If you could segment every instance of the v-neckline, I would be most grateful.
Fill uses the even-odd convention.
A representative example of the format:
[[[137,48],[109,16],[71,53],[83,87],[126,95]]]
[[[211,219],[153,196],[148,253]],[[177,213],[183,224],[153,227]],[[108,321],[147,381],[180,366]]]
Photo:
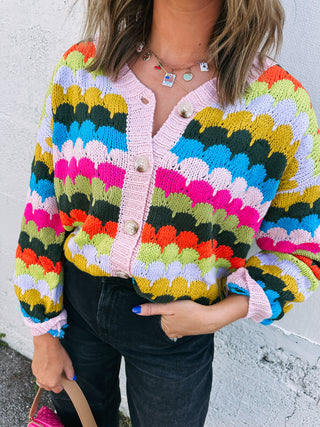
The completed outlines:
[[[128,107],[128,112],[134,113],[141,110],[141,101],[144,97],[148,100],[147,107],[153,106],[152,114],[148,108],[148,120],[141,120],[141,126],[145,128],[144,132],[148,131],[153,146],[161,148],[161,150],[170,150],[183,134],[187,126],[193,119],[197,113],[206,108],[215,105],[222,107],[218,101],[216,76],[203,83],[180,99],[171,111],[166,119],[156,133],[153,136],[153,120],[156,102],[154,91],[142,83],[129,66],[125,64],[119,75],[118,79],[112,83],[119,94],[123,96]],[[257,68],[258,61],[256,57],[248,79],[249,84],[258,79],[262,72],[266,70],[276,63],[271,59],[266,57],[263,71]],[[193,113],[187,118],[181,116],[177,110],[181,102],[188,102],[192,105]],[[130,121],[139,120],[139,117],[130,117]]]
[[[152,135],[152,141],[156,144],[169,136],[170,136],[169,140],[176,140],[186,127],[187,124],[192,120],[196,113],[218,101],[216,89],[216,78],[214,77],[211,79],[206,81],[182,97],[175,105],[168,116],[154,135]],[[135,101],[136,102],[143,98],[151,99],[155,110],[156,100],[154,92],[139,79],[129,66],[126,63],[120,74],[118,79],[115,83],[116,88],[119,92],[119,93],[124,95],[127,102]],[[190,102],[193,108],[193,112],[189,118],[182,118],[178,112],[178,107],[183,102]],[[153,123],[153,116],[152,118],[152,125]],[[152,134],[153,132],[153,125],[152,127]]]

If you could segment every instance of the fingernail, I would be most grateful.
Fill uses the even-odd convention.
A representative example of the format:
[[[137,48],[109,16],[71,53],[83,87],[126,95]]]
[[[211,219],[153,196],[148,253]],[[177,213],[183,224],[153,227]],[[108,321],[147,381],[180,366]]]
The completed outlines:
[[[72,379],[74,380],[72,381],[76,381],[77,379],[76,375],[74,375]]]
[[[133,308],[132,307],[132,312],[136,314],[140,314],[141,312],[141,306],[137,306]]]

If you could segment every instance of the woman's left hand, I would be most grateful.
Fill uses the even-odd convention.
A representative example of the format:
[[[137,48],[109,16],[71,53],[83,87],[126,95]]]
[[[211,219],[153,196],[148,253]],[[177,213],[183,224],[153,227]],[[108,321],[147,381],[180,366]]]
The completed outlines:
[[[169,338],[180,338],[187,335],[197,335],[211,333],[215,332],[225,326],[241,318],[245,317],[248,311],[248,297],[242,295],[230,294],[226,299],[212,306],[205,306],[189,300],[177,301],[169,303],[147,303],[134,308],[133,311],[137,314],[144,316],[161,315],[161,324],[164,331]]]

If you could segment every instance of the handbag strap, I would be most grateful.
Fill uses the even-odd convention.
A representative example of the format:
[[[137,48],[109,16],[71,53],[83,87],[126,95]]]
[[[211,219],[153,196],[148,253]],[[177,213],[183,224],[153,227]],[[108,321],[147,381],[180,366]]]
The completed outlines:
[[[70,398],[74,406],[79,417],[83,427],[98,427],[95,421],[88,403],[82,391],[76,381],[70,380],[66,378],[63,373],[61,383],[64,389]],[[29,414],[29,423],[33,419],[37,411],[38,406],[39,402],[43,389],[39,388],[32,405]]]

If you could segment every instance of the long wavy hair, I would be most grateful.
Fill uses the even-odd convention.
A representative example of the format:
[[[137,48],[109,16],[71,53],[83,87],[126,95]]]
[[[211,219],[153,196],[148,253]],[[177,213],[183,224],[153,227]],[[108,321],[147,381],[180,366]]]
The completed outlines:
[[[258,56],[258,64],[262,69],[264,58],[268,55],[278,53],[282,42],[282,35],[284,20],[284,11],[280,0],[224,0],[220,15],[213,29],[208,48],[208,61],[212,61],[217,73],[217,83],[219,100],[222,104],[233,103],[244,94],[248,84],[248,78],[254,59]],[[132,61],[136,53],[137,46],[142,41],[147,41],[151,31],[153,11],[153,0],[88,0],[84,31],[84,39],[91,40],[97,34],[99,35],[97,43],[96,56],[88,67],[89,72],[101,69],[112,79],[117,79],[120,71],[124,64]]]

